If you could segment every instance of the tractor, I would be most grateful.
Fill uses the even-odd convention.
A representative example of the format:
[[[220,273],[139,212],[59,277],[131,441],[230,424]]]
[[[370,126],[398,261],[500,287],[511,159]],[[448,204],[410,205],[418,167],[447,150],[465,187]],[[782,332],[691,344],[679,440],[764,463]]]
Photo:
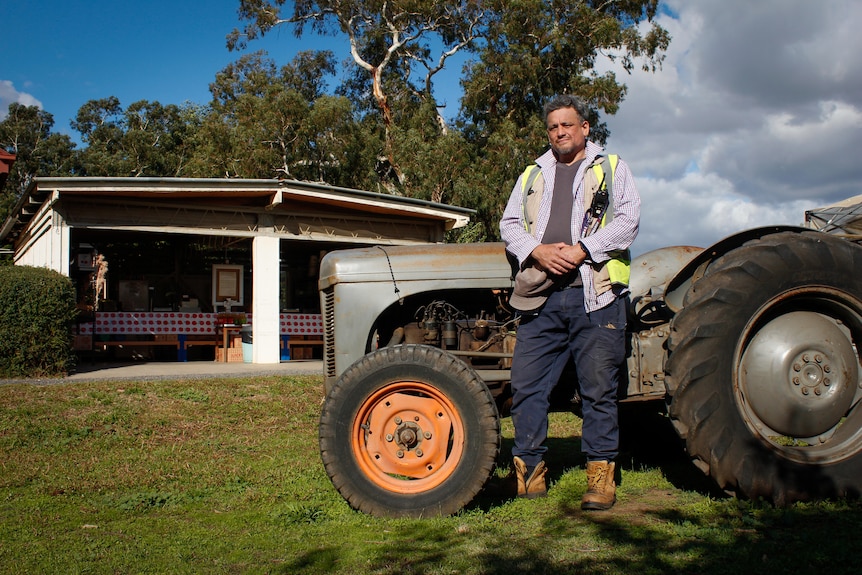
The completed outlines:
[[[806,226],[767,226],[736,233],[707,248],[679,246],[656,249],[633,259],[630,285],[627,358],[619,388],[620,402],[660,408],[690,458],[720,489],[744,498],[772,500],[777,506],[812,499],[858,496],[862,488],[862,376],[859,347],[862,331],[862,248],[838,221],[854,222],[858,201],[823,212],[808,212]],[[513,265],[501,243],[362,247],[330,252],[321,260],[319,286],[324,327],[323,363],[325,396],[319,426],[320,457],[334,486],[353,508],[380,517],[418,517],[454,514],[476,497],[493,473],[501,448],[501,418],[506,417],[512,398],[508,379],[520,316],[507,305],[513,285]],[[569,370],[554,390],[551,409],[577,412],[577,377]]]

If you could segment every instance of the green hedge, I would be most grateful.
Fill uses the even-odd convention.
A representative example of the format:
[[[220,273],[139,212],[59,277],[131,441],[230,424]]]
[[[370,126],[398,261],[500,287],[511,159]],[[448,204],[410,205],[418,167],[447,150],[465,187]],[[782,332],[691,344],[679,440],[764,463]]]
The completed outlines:
[[[72,325],[76,317],[75,290],[69,278],[48,269],[24,266],[0,266],[0,377],[34,377],[66,375],[74,366],[75,360],[72,343]]]

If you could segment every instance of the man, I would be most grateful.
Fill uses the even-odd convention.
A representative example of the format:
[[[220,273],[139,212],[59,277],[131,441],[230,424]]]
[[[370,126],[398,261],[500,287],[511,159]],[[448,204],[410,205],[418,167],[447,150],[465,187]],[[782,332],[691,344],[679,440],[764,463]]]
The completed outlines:
[[[499,226],[508,251],[517,259],[521,270],[544,272],[553,283],[542,293],[544,304],[539,310],[521,315],[512,367],[512,417],[515,430],[513,453],[519,496],[532,498],[546,495],[544,454],[548,425],[549,396],[570,358],[574,360],[583,408],[582,449],[587,459],[587,490],[582,500],[582,510],[609,510],[616,502],[614,473],[619,439],[617,400],[619,369],[625,359],[626,285],[598,288],[600,271],[631,246],[639,227],[640,200],[630,168],[620,159],[613,171],[605,160],[602,167],[606,178],[612,178],[606,225],[598,226],[585,202],[587,172],[604,150],[589,140],[588,109],[580,99],[566,95],[553,98],[543,109],[551,149],[536,160],[543,182],[543,191],[535,222],[525,226],[525,173],[515,185]]]

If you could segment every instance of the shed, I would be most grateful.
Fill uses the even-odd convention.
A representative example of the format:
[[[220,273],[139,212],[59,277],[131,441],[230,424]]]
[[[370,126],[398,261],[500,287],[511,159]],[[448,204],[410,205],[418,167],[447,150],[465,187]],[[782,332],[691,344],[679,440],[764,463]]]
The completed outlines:
[[[36,177],[0,229],[0,241],[13,243],[15,264],[46,267],[69,276],[77,284],[82,312],[243,312],[252,316],[253,363],[276,363],[284,357],[280,318],[286,313],[320,313],[316,287],[319,258],[328,250],[361,245],[399,245],[443,242],[447,231],[465,226],[474,210],[403,197],[293,180],[72,177]],[[104,298],[94,290],[99,255],[109,263]]]

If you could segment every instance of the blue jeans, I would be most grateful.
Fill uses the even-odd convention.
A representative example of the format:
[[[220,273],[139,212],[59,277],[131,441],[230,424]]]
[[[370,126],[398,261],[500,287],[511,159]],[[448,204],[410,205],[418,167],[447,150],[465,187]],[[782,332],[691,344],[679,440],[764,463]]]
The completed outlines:
[[[513,359],[511,383],[513,395],[512,418],[515,431],[513,455],[519,457],[530,467],[538,465],[547,449],[544,444],[547,437],[549,398],[570,358],[574,360],[583,406],[582,450],[590,461],[604,460],[611,461],[617,456],[619,446],[618,401],[619,371],[625,358],[626,299],[619,298],[605,308],[586,314],[582,288],[569,288],[551,294],[538,315],[522,317],[517,333],[517,341]]]

